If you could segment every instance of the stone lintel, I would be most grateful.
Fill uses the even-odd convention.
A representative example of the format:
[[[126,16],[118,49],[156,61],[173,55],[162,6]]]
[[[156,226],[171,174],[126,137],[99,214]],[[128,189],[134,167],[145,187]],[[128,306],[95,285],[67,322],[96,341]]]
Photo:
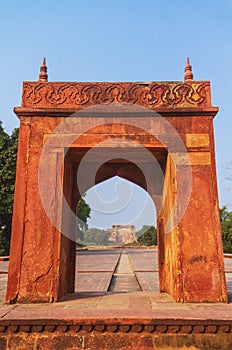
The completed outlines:
[[[106,117],[110,118],[117,117],[151,117],[155,118],[159,114],[164,117],[169,117],[167,116],[176,117],[190,117],[199,116],[197,117],[205,116],[209,116],[214,117],[218,112],[218,107],[211,107],[199,108],[195,107],[187,108],[177,108],[173,109],[169,108],[158,108],[150,113],[139,112],[126,112],[102,111],[103,112],[94,111],[86,113],[84,107],[80,108],[65,108],[61,107],[52,109],[50,108],[42,108],[20,107],[14,107],[14,113],[19,117],[36,117],[40,116],[45,117],[69,117],[73,114],[78,112],[75,117],[84,117],[88,118],[99,117]]]

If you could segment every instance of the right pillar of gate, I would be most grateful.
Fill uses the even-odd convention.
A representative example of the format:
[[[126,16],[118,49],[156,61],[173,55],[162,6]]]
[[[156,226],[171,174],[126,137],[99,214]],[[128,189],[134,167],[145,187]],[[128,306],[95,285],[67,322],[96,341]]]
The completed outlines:
[[[163,207],[158,219],[159,245],[159,259],[160,291],[169,293],[175,301],[190,302],[228,302],[227,297],[221,232],[217,189],[214,142],[213,121],[213,115],[208,115],[181,117],[175,121],[175,126],[186,146],[187,156],[177,151],[167,156],[164,184]],[[175,213],[172,212],[176,202],[178,202]],[[166,227],[171,225],[171,230]]]

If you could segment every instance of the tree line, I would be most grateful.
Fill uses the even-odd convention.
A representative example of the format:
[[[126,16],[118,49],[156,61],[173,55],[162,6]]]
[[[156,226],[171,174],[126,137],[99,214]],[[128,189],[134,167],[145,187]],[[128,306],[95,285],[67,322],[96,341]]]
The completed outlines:
[[[14,130],[10,136],[4,130],[0,121],[0,255],[8,255],[10,246],[11,225],[12,217],[14,194],[15,175],[16,169],[17,150],[18,144],[18,129]]]
[[[1,122],[0,123],[0,255],[9,255],[10,244],[11,226],[13,206],[17,154],[19,129],[17,127],[10,135],[5,132]],[[77,231],[78,241],[89,246],[92,242],[96,245],[112,245],[112,243],[109,239],[110,233],[105,230],[96,228],[88,228],[87,220],[90,216],[91,209],[82,197],[78,204],[78,216],[81,220],[77,226]],[[220,209],[220,217],[222,232],[223,248],[225,252],[232,253],[232,213],[225,206]],[[148,246],[157,245],[157,232],[155,227],[153,226],[144,225],[141,229],[136,232],[137,240],[137,245],[144,245]]]
[[[114,242],[110,239],[111,233],[105,229],[101,229],[94,227],[89,228],[87,227],[84,231],[78,232],[77,237],[77,245],[80,246],[117,246],[119,243]],[[143,225],[141,229],[136,232],[136,236],[137,240],[129,243],[125,244],[126,246],[130,245],[137,246],[143,245],[144,246],[153,246],[157,245],[157,232],[154,226]]]

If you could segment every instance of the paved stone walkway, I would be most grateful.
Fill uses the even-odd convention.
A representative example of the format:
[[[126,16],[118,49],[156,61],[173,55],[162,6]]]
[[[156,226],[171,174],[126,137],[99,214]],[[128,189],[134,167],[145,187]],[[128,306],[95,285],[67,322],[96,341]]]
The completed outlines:
[[[158,269],[157,249],[130,249],[122,250],[122,248],[108,250],[104,249],[82,250],[77,252],[77,265],[75,287],[76,291],[83,297],[83,293],[105,293],[137,292],[141,291],[146,292],[159,292]],[[0,261],[0,303],[4,302],[7,280],[8,261]],[[232,301],[232,259],[225,257],[225,263],[227,286],[230,301]]]
[[[179,348],[178,341],[182,342],[181,349],[223,349],[230,350],[232,342],[232,304],[218,304],[174,303],[171,297],[167,294],[154,292],[158,286],[157,250],[151,249],[127,249],[123,251],[119,249],[111,250],[100,250],[78,251],[77,256],[76,293],[68,295],[59,303],[5,305],[4,300],[7,278],[7,274],[0,274],[0,333],[2,330],[2,340],[0,336],[0,349],[1,344],[12,341],[15,345],[7,349],[18,349],[18,345],[21,340],[21,349],[35,349],[38,339],[46,338],[48,344],[46,349],[58,349],[61,343],[68,339],[73,339],[73,344],[77,344],[79,337],[82,343],[78,349],[93,349],[102,348],[103,337],[107,338],[108,344],[115,344],[119,342],[114,349],[170,349],[172,338],[176,345],[175,349]],[[232,296],[232,259],[225,259],[228,292]],[[155,339],[167,339],[164,347],[154,347],[153,339],[145,348],[146,338],[151,337]],[[203,347],[191,347],[190,344],[195,344],[195,337],[202,340]],[[7,270],[7,264],[3,265],[0,261],[0,271]],[[87,344],[97,338],[92,348]],[[229,346],[219,347],[223,340]],[[133,346],[127,344],[134,338]],[[70,346],[63,349],[75,348]],[[108,346],[103,349],[112,348]],[[59,343],[54,343],[55,339]],[[127,346],[123,347],[124,342]],[[86,345],[82,342],[86,341]]]
[[[141,287],[142,291],[147,292],[159,292],[159,288],[158,265],[158,260],[157,253],[158,255],[157,249],[128,249],[127,252],[129,257],[135,274],[139,284]]]
[[[107,292],[109,288],[111,282],[112,276],[118,263],[121,253],[121,249],[117,249],[113,250],[82,250],[77,252],[76,266],[77,266],[76,272],[75,289],[76,291],[87,292]]]

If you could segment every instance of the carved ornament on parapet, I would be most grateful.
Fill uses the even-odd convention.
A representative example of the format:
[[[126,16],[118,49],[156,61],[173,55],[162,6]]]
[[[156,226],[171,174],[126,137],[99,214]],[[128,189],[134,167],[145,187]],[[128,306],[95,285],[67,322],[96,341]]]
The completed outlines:
[[[210,84],[206,81],[201,82],[191,81],[189,82],[173,82],[129,83],[87,83],[33,82],[24,82],[23,87],[23,107],[53,108],[58,107],[66,108],[87,107],[96,104],[117,102],[135,104],[150,108],[163,107],[169,108],[180,107],[211,107],[210,94]]]

